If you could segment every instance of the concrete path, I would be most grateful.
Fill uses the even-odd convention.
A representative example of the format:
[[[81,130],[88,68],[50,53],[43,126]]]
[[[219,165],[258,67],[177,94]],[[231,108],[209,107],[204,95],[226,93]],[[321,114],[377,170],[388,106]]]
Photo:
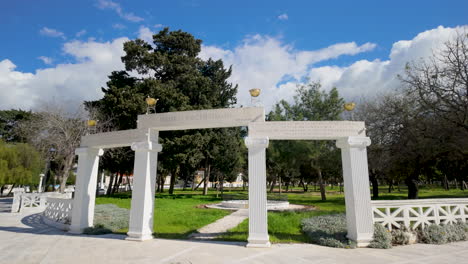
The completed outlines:
[[[231,229],[239,225],[243,221],[248,218],[248,209],[241,209],[237,211],[220,219],[213,223],[198,229],[198,233],[194,233],[189,236],[190,239],[213,239]]]
[[[414,263],[418,264],[445,263],[468,263],[468,242],[461,242],[442,245],[428,245],[420,244],[397,247],[389,250],[367,249],[336,249],[307,244],[274,244],[271,248],[265,249],[246,248],[244,243],[239,243],[188,241],[157,239],[145,242],[138,242],[126,241],[123,235],[87,236],[72,235],[44,226],[38,214],[28,215],[0,213],[0,263],[22,264],[33,263],[63,263],[67,264],[78,263],[82,264],[125,263],[204,263],[292,263],[296,264],[307,263],[358,263],[362,264],[391,263]]]

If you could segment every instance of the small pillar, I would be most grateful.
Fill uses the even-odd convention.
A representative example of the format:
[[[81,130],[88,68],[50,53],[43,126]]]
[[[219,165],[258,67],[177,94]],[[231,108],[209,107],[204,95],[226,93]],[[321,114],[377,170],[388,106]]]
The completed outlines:
[[[42,191],[43,180],[45,175],[41,173],[39,176],[40,176],[40,178],[37,192],[39,193],[44,191]]]
[[[263,248],[271,246],[268,233],[267,210],[266,176],[266,166],[265,151],[269,143],[268,137],[260,138],[256,138],[246,137],[245,142],[248,149],[249,202],[249,234],[247,247],[261,247]]]
[[[370,145],[371,141],[368,137],[347,137],[336,141],[336,146],[341,149],[343,170],[344,185],[346,209],[347,227],[348,233],[347,237],[352,240],[356,241],[358,247],[366,247],[373,238],[373,221],[370,194],[367,154],[366,147]]]
[[[151,141],[133,143],[131,147],[135,152],[133,184],[131,207],[130,214],[129,229],[126,240],[138,241],[153,240],[153,222],[154,210],[155,188],[157,169],[157,152],[159,152],[163,149],[161,145]]]
[[[76,184],[72,212],[72,219],[69,232],[71,233],[80,234],[85,228],[93,226],[95,202],[97,177],[99,162],[99,157],[103,155],[103,150],[98,148],[89,148],[85,147],[76,149],[75,153],[78,155],[78,169],[76,179]]]

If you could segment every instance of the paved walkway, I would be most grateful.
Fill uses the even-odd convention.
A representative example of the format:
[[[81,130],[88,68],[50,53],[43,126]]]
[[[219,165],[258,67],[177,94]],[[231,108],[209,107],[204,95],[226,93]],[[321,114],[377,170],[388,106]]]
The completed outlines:
[[[468,263],[468,242],[453,243],[439,246],[419,244],[408,246],[397,247],[389,250],[367,249],[336,249],[307,244],[275,244],[269,249],[244,248],[245,243],[238,243],[189,241],[157,239],[145,242],[133,242],[124,240],[124,235],[87,236],[71,235],[46,226],[42,222],[38,214],[27,215],[6,213],[0,213],[0,263],[64,263],[97,264],[110,263],[114,264],[123,263],[227,263],[292,263],[296,264],[307,263],[358,263],[362,264],[391,263],[418,263],[422,264],[441,263]]]
[[[243,221],[248,218],[248,209],[240,209],[231,214],[224,217],[220,219],[215,222],[198,229],[198,233],[194,233],[190,235],[190,239],[213,239],[231,229],[239,225]]]

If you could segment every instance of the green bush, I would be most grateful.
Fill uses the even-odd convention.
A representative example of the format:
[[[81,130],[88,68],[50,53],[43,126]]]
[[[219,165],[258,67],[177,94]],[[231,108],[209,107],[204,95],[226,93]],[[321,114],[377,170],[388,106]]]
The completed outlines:
[[[347,231],[346,222],[346,218],[344,214],[336,214],[334,215],[328,215],[318,216],[310,218],[304,219],[301,224],[302,230],[309,238],[311,242],[317,244],[325,246],[341,248],[354,248],[356,247],[355,243],[351,241],[346,238]]]
[[[468,240],[468,224],[466,223],[459,222],[455,224],[441,225],[433,224],[419,230],[419,238],[420,242],[430,244],[443,244],[451,242]]]
[[[112,232],[117,232],[122,229],[128,228],[129,216],[129,209],[121,208],[114,204],[100,204],[95,206],[95,213],[94,218],[95,228],[100,227],[111,231]]]
[[[409,230],[404,226],[403,225],[401,229],[396,229],[392,230],[391,234],[392,238],[392,244],[395,245],[406,245],[410,244],[411,240],[415,238],[416,234],[413,232]]]
[[[380,224],[376,223],[375,225],[374,223],[374,237],[370,244],[369,243],[369,247],[374,248],[378,248],[387,249],[392,247],[392,233],[383,226]]]

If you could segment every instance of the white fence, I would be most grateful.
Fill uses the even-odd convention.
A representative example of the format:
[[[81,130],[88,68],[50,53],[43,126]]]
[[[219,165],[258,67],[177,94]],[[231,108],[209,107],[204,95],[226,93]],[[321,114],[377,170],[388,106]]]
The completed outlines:
[[[71,218],[73,202],[73,199],[67,199],[55,198],[47,197],[47,206],[43,214],[43,219],[46,224],[51,225],[63,230],[68,230],[71,222]]]
[[[372,201],[373,219],[374,223],[380,223],[388,229],[405,227],[413,229],[420,227],[423,228],[431,224],[451,224],[460,221],[467,222],[468,218],[468,199],[430,199],[408,200],[392,200]]]
[[[37,193],[33,193],[15,192],[14,195],[13,202],[11,210],[12,213],[16,213],[22,211],[26,209],[33,209],[42,210],[46,209],[47,203],[47,197],[66,198],[71,198],[72,193],[63,193],[65,194],[53,192]]]

